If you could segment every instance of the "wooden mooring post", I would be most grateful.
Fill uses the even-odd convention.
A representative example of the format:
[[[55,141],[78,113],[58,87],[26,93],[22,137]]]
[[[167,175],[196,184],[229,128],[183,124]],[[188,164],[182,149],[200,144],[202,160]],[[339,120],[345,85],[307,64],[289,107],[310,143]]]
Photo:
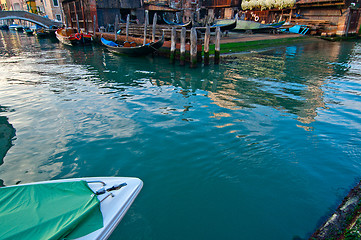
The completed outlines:
[[[216,36],[215,45],[215,49],[214,64],[219,64],[220,60],[220,42],[221,34],[220,27],[217,27],[216,30]]]
[[[118,15],[115,16],[114,30],[115,38],[115,43],[117,40],[117,33],[118,19]]]
[[[155,13],[153,18],[152,33],[152,42],[155,42],[156,41],[155,37],[156,33],[156,29],[157,17],[157,13]]]
[[[78,14],[76,14],[76,18],[77,28],[78,33],[80,33],[80,28],[79,21]]]
[[[186,28],[184,27],[183,26],[181,32],[180,53],[180,65],[183,66],[185,65],[185,60],[186,46],[185,48],[186,44]]]
[[[96,15],[94,15],[93,18],[93,33],[95,39],[96,33]]]
[[[190,37],[191,46],[190,47],[190,66],[191,68],[195,68],[197,65],[197,33],[195,28],[193,27],[192,26]]]
[[[145,15],[144,30],[144,36],[143,45],[147,44],[146,43],[147,28],[149,21],[149,14],[148,10],[145,10]]]
[[[171,42],[170,59],[170,63],[175,63],[176,45],[176,39],[177,41],[176,34],[176,29],[174,26],[171,31]]]
[[[204,45],[204,65],[209,65],[209,51],[210,35],[210,28],[208,25],[205,32]]]
[[[126,28],[126,40],[128,43],[129,31],[129,26],[130,20],[130,16],[128,13],[127,17]]]

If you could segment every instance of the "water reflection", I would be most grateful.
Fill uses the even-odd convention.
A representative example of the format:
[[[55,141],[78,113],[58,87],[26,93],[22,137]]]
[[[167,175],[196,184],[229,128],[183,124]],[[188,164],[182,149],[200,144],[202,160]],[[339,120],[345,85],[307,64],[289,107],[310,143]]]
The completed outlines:
[[[188,98],[191,94],[200,93],[208,97],[218,106],[231,110],[239,110],[245,108],[253,108],[259,105],[264,106],[269,106],[284,112],[296,115],[301,127],[307,130],[312,130],[310,124],[316,120],[318,110],[327,108],[324,96],[324,86],[332,76],[339,76],[348,71],[350,65],[340,65],[336,62],[348,62],[354,47],[354,43],[345,48],[338,43],[331,44],[323,41],[316,41],[311,44],[305,44],[286,47],[264,52],[240,55],[231,57],[225,60],[225,65],[194,69],[170,65],[166,60],[154,58],[138,59],[113,55],[104,49],[97,53],[85,51],[81,49],[73,50],[74,63],[88,65],[90,70],[95,70],[101,81],[96,81],[104,89],[111,89],[113,94],[118,92],[122,100],[131,99],[134,95],[121,93],[126,91],[127,87],[147,87],[148,84],[160,87],[172,86],[181,89],[177,92]]]
[[[77,47],[73,48],[58,44],[42,44],[31,38],[17,34],[2,37],[0,51],[4,57],[0,64],[6,67],[9,74],[5,76],[8,84],[33,86],[42,85],[64,102],[54,109],[62,109],[66,105],[72,106],[71,102],[76,102],[81,108],[73,110],[75,126],[69,127],[59,136],[66,153],[71,133],[78,127],[89,137],[87,141],[95,140],[101,136],[111,136],[115,138],[126,138],[136,135],[138,122],[132,121],[129,117],[119,116],[113,112],[143,111],[152,114],[179,116],[183,122],[196,122],[205,117],[221,121],[214,124],[217,129],[230,128],[243,120],[240,114],[243,110],[256,108],[260,106],[270,107],[285,114],[292,114],[299,122],[298,126],[308,131],[313,129],[313,123],[322,109],[327,110],[327,102],[324,98],[324,92],[333,76],[340,76],[349,70],[352,63],[350,56],[355,50],[355,43],[342,48],[339,43],[330,44],[322,41],[285,47],[263,52],[237,55],[225,59],[222,65],[192,69],[169,64],[167,59],[155,58],[135,58],[114,55],[103,48],[98,46]],[[90,96],[93,102],[97,98],[97,104],[103,103],[106,107],[95,114],[91,102],[83,101]],[[118,101],[111,105],[101,96],[107,96]],[[70,169],[66,176],[73,174],[79,166]],[[16,51],[22,51],[24,57],[16,58]],[[62,110],[64,119],[69,117],[70,112]],[[224,110],[213,110],[210,104],[217,106]],[[153,124],[151,119],[143,118],[146,123]],[[122,130],[126,125],[130,129],[126,132]],[[228,132],[236,132],[236,126]],[[65,152],[61,151],[55,155],[60,155]],[[54,176],[59,174],[59,168]]]
[[[188,222],[189,231],[179,231],[181,239],[222,239],[227,231],[230,237],[241,236],[246,239],[263,239],[266,235],[273,239],[290,239],[295,235],[305,236],[316,226],[316,222],[337,199],[341,199],[360,171],[360,142],[361,96],[360,73],[360,44],[317,42],[278,48],[269,51],[241,55],[226,59],[221,65],[192,69],[169,64],[168,59],[154,58],[132,58],[113,55],[99,46],[72,48],[49,42],[40,42],[20,36],[21,44],[16,47],[14,37],[9,35],[0,41],[0,104],[9,107],[4,114],[16,130],[16,140],[0,167],[0,175],[6,185],[25,182],[84,176],[140,176],[146,184],[139,200],[132,208],[136,215],[130,214],[123,220],[122,229],[112,235],[114,239],[141,238],[134,229],[150,229],[148,239],[167,239],[179,229],[179,223]],[[5,47],[4,42],[20,49],[17,55],[6,55],[11,50]],[[259,231],[259,219],[268,223]],[[186,213],[196,213],[197,217],[190,219]]]

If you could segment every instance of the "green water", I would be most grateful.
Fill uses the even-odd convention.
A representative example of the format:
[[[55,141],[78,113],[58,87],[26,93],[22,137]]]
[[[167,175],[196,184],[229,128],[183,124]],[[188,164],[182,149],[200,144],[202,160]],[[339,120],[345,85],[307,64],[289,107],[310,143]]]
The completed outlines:
[[[70,48],[48,39],[38,39],[14,32],[2,31],[0,36],[0,116],[15,128],[16,134],[0,168],[0,178],[5,185],[63,178],[93,176],[135,176],[144,180],[144,188],[110,239],[152,239],[156,240],[181,239],[290,239],[298,237],[307,239],[320,224],[332,213],[348,192],[361,179],[361,42],[329,42],[317,40],[295,45],[275,48],[262,52],[237,55],[224,59],[221,65],[192,69],[170,64],[166,58],[133,58],[116,56],[99,46]]]

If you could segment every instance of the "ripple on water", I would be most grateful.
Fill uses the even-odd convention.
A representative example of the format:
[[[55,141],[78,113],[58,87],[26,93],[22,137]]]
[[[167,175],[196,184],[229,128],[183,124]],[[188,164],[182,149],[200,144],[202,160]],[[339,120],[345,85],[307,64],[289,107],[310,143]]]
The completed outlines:
[[[16,129],[16,137],[0,168],[0,177],[6,185],[22,182],[84,176],[138,176],[144,180],[145,187],[118,229],[113,233],[113,239],[142,239],[146,228],[146,239],[169,239],[176,231],[180,239],[232,239],[236,236],[246,239],[290,239],[296,235],[306,238],[317,226],[320,221],[343,197],[359,176],[360,168],[360,100],[361,86],[359,82],[360,43],[330,43],[321,41],[284,47],[225,59],[221,65],[192,69],[169,64],[167,60],[159,58],[131,58],[113,55],[106,50],[95,46],[83,48],[68,48],[48,40],[39,41],[34,38],[25,38],[20,34],[0,33],[0,105],[10,110],[0,111]],[[260,229],[259,222],[267,223]]]

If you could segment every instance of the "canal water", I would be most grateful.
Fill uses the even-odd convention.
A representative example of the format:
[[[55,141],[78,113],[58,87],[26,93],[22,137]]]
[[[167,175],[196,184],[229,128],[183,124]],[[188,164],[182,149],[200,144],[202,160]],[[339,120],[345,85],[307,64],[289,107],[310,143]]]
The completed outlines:
[[[144,180],[144,188],[110,239],[152,239],[157,240],[180,239],[247,239],[257,240],[306,239],[334,210],[361,177],[361,42],[330,42],[317,40],[224,58],[219,66],[199,67],[195,69],[170,64],[166,58],[133,58],[113,55],[99,45],[71,48],[49,39],[38,39],[21,33],[1,31],[0,39],[0,129],[8,129],[6,134],[1,134],[4,157],[0,162],[0,184],[7,185],[54,179],[95,176],[135,176]],[[15,129],[15,136],[11,134],[11,128]]]

